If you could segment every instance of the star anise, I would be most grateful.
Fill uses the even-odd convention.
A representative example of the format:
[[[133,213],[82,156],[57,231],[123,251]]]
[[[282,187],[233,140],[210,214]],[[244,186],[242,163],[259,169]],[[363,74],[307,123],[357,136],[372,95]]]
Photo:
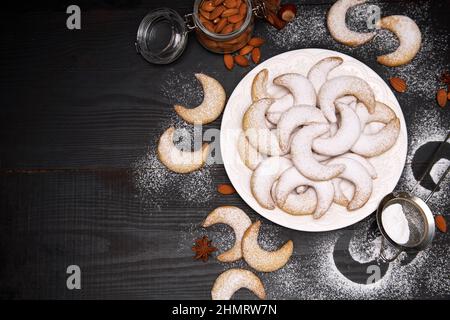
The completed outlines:
[[[203,237],[196,240],[195,239],[195,244],[192,248],[192,249],[195,253],[194,259],[199,260],[203,260],[201,261],[206,262],[211,254],[213,252],[217,250],[217,248],[211,245],[212,241],[208,239],[208,237],[207,236],[203,236]]]
[[[441,82],[446,83],[444,84],[450,85],[450,73],[448,71],[444,71],[441,76],[440,78]]]

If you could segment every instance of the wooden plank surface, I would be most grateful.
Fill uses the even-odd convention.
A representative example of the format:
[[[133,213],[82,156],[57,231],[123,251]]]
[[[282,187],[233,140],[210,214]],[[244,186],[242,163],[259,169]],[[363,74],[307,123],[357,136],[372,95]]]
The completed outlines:
[[[236,195],[224,197],[213,192],[217,184],[229,182],[222,165],[215,165],[208,169],[209,178],[208,201],[190,201],[174,191],[163,193],[145,193],[136,185],[135,162],[144,156],[174,117],[172,106],[177,86],[170,83],[170,78],[181,74],[191,80],[193,88],[200,89],[192,75],[199,71],[221,79],[228,95],[248,70],[239,68],[230,73],[224,69],[221,56],[206,52],[191,35],[187,49],[179,60],[168,66],[148,65],[134,50],[134,38],[140,19],[151,9],[166,5],[168,1],[105,1],[81,2],[83,27],[79,32],[65,29],[65,2],[22,3],[13,8],[6,8],[0,13],[1,47],[0,181],[0,298],[72,299],[76,298],[207,299],[214,279],[229,266],[212,261],[205,264],[193,261],[190,246],[196,236],[207,233],[214,239],[221,239],[227,230],[217,227],[207,232],[196,227],[211,210],[220,205],[236,205],[247,211],[253,220],[260,218]],[[334,237],[349,238],[368,221],[339,231],[322,234],[297,232],[279,227],[263,219],[266,232],[272,234],[276,245],[293,238],[295,245],[294,259],[306,268],[316,257],[318,244]],[[428,96],[416,94],[411,87],[409,93],[397,96],[403,109],[409,130],[417,130],[428,113],[436,114],[437,123],[428,123],[431,141],[435,141],[449,130],[450,111],[436,109],[433,90]],[[429,17],[421,27],[433,26],[434,30],[448,32],[448,6],[439,1],[387,1],[386,11],[391,14],[427,4]],[[418,141],[412,138],[405,173],[398,186],[399,190],[409,188],[414,183],[410,170],[421,173],[436,143],[414,158]],[[312,46],[342,51],[366,63],[386,80],[394,71],[379,65],[363,52],[319,39]],[[357,282],[364,282],[368,275],[348,260],[345,247],[335,247],[335,260],[345,268],[341,272]],[[439,289],[432,290],[424,284],[441,279],[428,279],[429,274],[423,277],[423,285],[410,296],[414,298],[448,298],[450,287],[430,286]],[[83,272],[83,290],[67,291],[65,268],[71,264],[79,264]],[[450,209],[448,179],[432,203],[435,210],[447,215]],[[279,290],[271,275],[260,275],[266,281],[270,298],[305,298],[299,293],[274,294]],[[300,10],[327,9],[333,0],[301,1]],[[267,42],[263,51],[263,60],[287,50],[280,44]],[[185,14],[191,9],[192,0],[170,1],[170,6]],[[435,248],[448,247],[450,241],[446,235],[437,234]],[[265,24],[258,22],[255,33],[264,37],[268,31]],[[450,66],[448,46],[446,51],[440,52],[445,59],[443,68]],[[386,289],[378,297],[398,297]],[[237,298],[254,298],[246,291],[238,293]],[[448,262],[437,263],[442,270],[449,272]],[[220,128],[219,119],[205,128]],[[186,97],[197,103],[201,96]],[[443,171],[444,163],[439,163],[437,171]]]

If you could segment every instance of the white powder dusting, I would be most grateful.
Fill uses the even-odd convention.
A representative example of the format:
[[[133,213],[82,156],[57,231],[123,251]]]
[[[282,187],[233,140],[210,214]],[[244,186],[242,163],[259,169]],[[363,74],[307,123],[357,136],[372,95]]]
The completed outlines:
[[[381,236],[370,235],[369,230],[374,220],[368,219],[361,222],[361,227],[355,230],[354,234],[350,240],[348,249],[351,257],[356,261],[360,263],[367,263],[376,260],[379,255],[381,246]]]
[[[411,63],[404,66],[392,68],[379,65],[383,78],[387,79],[393,76],[398,76],[406,80],[409,88],[409,92],[419,96],[430,101],[434,101],[435,92],[439,85],[439,76],[448,66],[445,58],[450,54],[448,35],[445,30],[438,28],[430,22],[432,3],[428,1],[418,4],[413,2],[396,4],[371,1],[366,4],[354,7],[348,11],[347,22],[349,29],[361,32],[368,32],[367,21],[370,15],[368,8],[371,4],[381,7],[381,17],[395,14],[408,16],[416,22],[421,30],[423,41],[421,50]],[[386,30],[380,30],[371,42],[356,48],[352,48],[339,43],[333,39],[327,29],[326,22],[326,15],[330,5],[300,6],[297,18],[280,31],[268,26],[262,35],[268,38],[267,45],[282,49],[289,50],[305,48],[325,48],[349,54],[362,61],[371,64],[376,63],[376,56],[392,52],[398,47],[398,40],[392,33]]]
[[[381,217],[382,223],[385,230],[387,234],[395,243],[400,244],[405,244],[409,241],[410,233],[408,222],[405,215],[401,204],[396,203],[386,207],[383,211]]]

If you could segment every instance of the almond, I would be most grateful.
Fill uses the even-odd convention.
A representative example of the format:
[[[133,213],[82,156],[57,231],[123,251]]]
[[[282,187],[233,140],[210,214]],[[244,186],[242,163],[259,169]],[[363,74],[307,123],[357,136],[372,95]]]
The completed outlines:
[[[234,66],[234,60],[233,56],[229,54],[225,54],[224,57],[224,63],[226,67],[228,70],[232,70]]]
[[[233,8],[231,9],[227,9],[222,12],[221,16],[224,17],[230,17],[234,15],[239,14],[239,10],[237,9]]]
[[[217,6],[209,15],[209,20],[213,20],[219,17],[225,11],[225,7],[223,6]]]
[[[441,108],[445,107],[447,102],[447,91],[444,89],[440,89],[437,91],[436,98],[438,103]]]
[[[242,67],[247,67],[249,66],[249,62],[247,58],[244,56],[238,55],[234,57],[234,59],[236,63],[237,64]]]
[[[252,51],[251,55],[252,59],[252,61],[256,64],[258,64],[260,60],[261,56],[261,53],[260,48],[254,48]]]
[[[208,20],[213,20],[213,18],[211,18],[211,13],[206,11],[202,9],[199,9],[199,11],[201,15],[202,16]]]
[[[239,22],[240,21],[244,19],[244,16],[239,14],[238,14],[228,17],[228,20],[229,22],[234,24]]]
[[[215,8],[215,7],[212,1],[204,1],[201,7],[203,11],[209,12],[213,11]]]
[[[450,92],[449,90],[447,97],[448,100],[450,100]]]
[[[248,45],[250,45],[254,47],[259,47],[263,45],[265,41],[264,39],[258,37],[254,37],[249,40]]]
[[[390,83],[394,90],[395,90],[400,93],[402,93],[406,92],[407,88],[407,86],[406,82],[402,79],[398,77],[394,77],[389,79]]]
[[[239,7],[239,14],[240,14],[244,16],[246,15],[247,11],[247,5],[244,3],[242,3]]]
[[[224,4],[225,7],[230,8],[236,8],[238,4],[237,0],[225,0],[223,4]]]
[[[211,32],[215,32],[215,26],[212,22],[208,21],[204,21],[206,22],[203,22],[203,24],[206,28],[207,29]]]
[[[249,54],[253,49],[253,47],[249,45],[244,46],[241,50],[240,48],[239,55],[241,55],[243,56]]]
[[[214,0],[213,3],[215,7],[216,5],[216,7],[223,3],[225,1],[223,0]]]
[[[220,33],[223,34],[227,34],[232,32],[233,30],[233,25],[231,24],[227,24],[229,25],[226,25]]]
[[[218,33],[220,33],[225,27],[228,23],[227,18],[222,18],[217,24],[215,28],[215,32]]]
[[[230,195],[235,193],[236,191],[232,185],[228,184],[220,184],[217,189],[220,194],[226,195]]]
[[[447,228],[446,221],[444,217],[445,216],[440,215],[436,215],[435,218],[435,222],[436,226],[440,232],[445,233],[447,232]]]

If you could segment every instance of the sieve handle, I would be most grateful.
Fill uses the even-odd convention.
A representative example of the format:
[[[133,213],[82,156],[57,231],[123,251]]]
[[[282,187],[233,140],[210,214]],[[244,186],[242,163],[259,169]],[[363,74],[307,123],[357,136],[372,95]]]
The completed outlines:
[[[449,139],[450,137],[450,131],[449,131],[446,137],[440,144],[438,148],[433,154],[433,156],[431,160],[425,170],[425,171],[416,183],[410,192],[411,193],[413,194],[415,190],[432,168],[435,162],[435,161],[440,154],[441,151]],[[448,168],[447,170],[443,176],[442,176],[432,192],[427,198],[425,202],[427,202],[435,192],[439,185],[445,177],[448,172]]]
[[[445,178],[450,170],[450,165],[449,165],[444,173],[440,178],[436,185],[432,191],[427,197],[427,198],[424,200],[426,204],[432,197],[441,183]]]

